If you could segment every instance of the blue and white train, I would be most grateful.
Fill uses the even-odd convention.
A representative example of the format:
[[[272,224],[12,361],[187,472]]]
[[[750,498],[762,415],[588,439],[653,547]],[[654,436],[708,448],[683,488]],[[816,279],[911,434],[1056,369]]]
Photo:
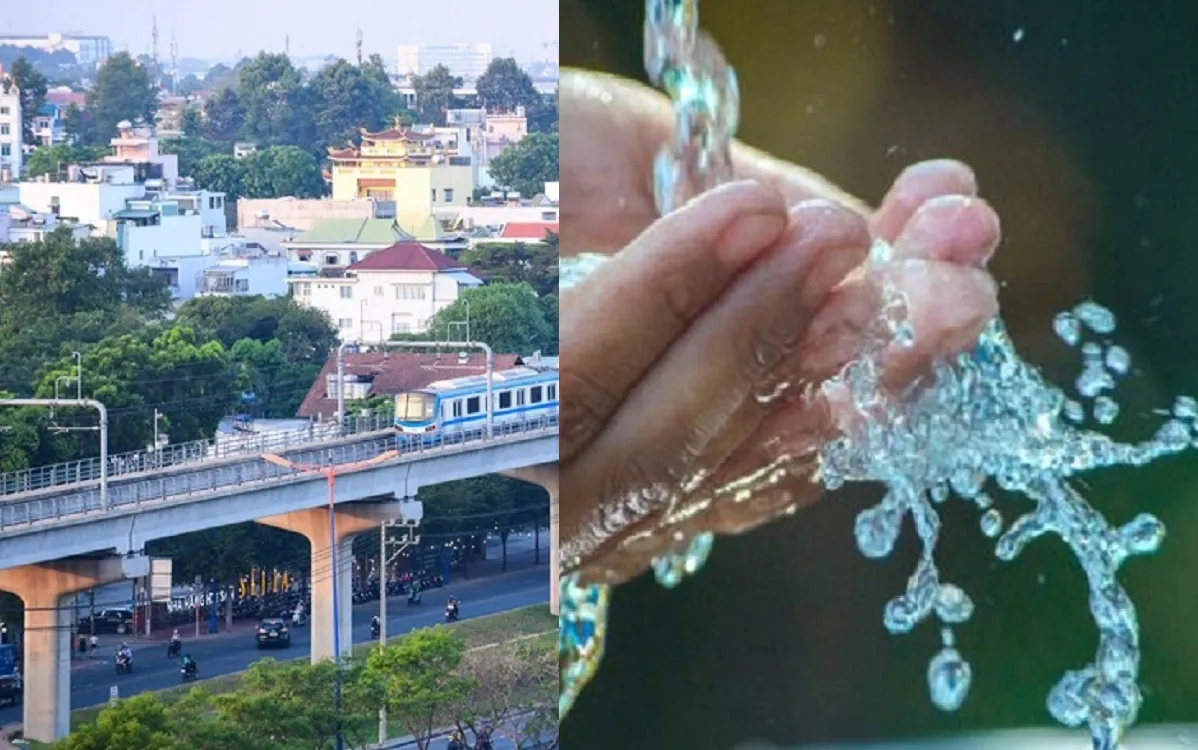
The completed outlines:
[[[447,436],[486,429],[486,376],[477,375],[434,382],[424,389],[402,392],[395,396],[395,426],[400,435]],[[531,421],[558,414],[559,376],[557,370],[543,371],[526,367],[517,367],[512,369],[494,372],[492,376],[493,428],[497,433],[507,424]]]

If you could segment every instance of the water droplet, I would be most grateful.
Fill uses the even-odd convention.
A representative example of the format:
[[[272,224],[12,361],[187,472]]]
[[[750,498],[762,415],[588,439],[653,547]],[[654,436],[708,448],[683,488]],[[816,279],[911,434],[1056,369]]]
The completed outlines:
[[[1075,346],[1079,343],[1081,334],[1081,328],[1078,320],[1073,314],[1066,312],[1061,312],[1054,317],[1053,324],[1053,328],[1059,338],[1070,346]]]
[[[883,503],[858,514],[854,530],[858,548],[864,556],[875,559],[889,556],[901,530],[901,515],[894,509]]]
[[[815,35],[813,39],[813,44],[816,49],[823,49],[826,44],[826,37],[821,33]]]
[[[958,710],[968,695],[972,677],[971,667],[954,648],[943,648],[929,663],[927,677],[930,696],[934,705],[942,711],[950,712]]]
[[[982,515],[980,521],[980,526],[983,534],[990,538],[995,538],[1001,533],[1002,529],[1003,521],[1001,513],[997,509],[991,508]]]
[[[969,596],[960,588],[952,584],[940,584],[935,609],[938,618],[943,622],[951,624],[963,623],[971,618],[974,608],[973,603]]]
[[[1064,413],[1067,419],[1076,424],[1084,422],[1086,417],[1085,410],[1081,403],[1070,399],[1065,401],[1064,408]]]
[[[1119,533],[1130,554],[1140,555],[1155,553],[1159,548],[1165,537],[1165,528],[1162,522],[1153,515],[1146,513],[1141,513],[1120,528]]]
[[[1096,334],[1110,334],[1116,329],[1116,318],[1110,310],[1092,301],[1086,301],[1076,306],[1073,311],[1078,320]]]
[[[1110,424],[1114,422],[1118,415],[1119,411],[1119,406],[1114,400],[1106,396],[1099,396],[1094,400],[1093,409],[1093,415],[1095,420],[1101,424]]]
[[[1113,345],[1106,350],[1105,359],[1105,364],[1108,370],[1114,374],[1119,375],[1124,375],[1129,371],[1131,363],[1131,357],[1128,351],[1121,346]]]
[[[1198,400],[1188,396],[1180,396],[1176,398],[1171,414],[1179,419],[1190,420],[1198,419]]]
[[[1018,43],[1022,42],[1025,37],[1025,31],[1023,28],[1019,28],[1014,31],[1012,37],[1014,42]]]

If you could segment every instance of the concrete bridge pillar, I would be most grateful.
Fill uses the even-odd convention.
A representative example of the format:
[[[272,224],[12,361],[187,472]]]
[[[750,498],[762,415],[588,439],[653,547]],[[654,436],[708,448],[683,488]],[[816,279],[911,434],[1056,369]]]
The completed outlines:
[[[70,674],[72,610],[66,598],[83,591],[128,579],[148,576],[150,571],[149,558],[142,556],[133,557],[73,558],[0,570],[0,589],[18,595],[24,603],[23,675],[24,679],[23,729],[25,738],[48,744],[67,736],[70,730]]]
[[[330,538],[329,510],[325,507],[309,509],[258,519],[258,523],[297,533],[307,538],[311,547],[310,580],[313,610],[308,614],[311,631],[311,663],[333,659],[335,654],[334,644],[333,581],[336,574],[337,586],[337,624],[341,656],[352,654],[352,541],[358,534],[378,529],[383,523],[403,518],[402,503],[394,501],[382,503],[355,503],[337,504],[335,512],[335,538]],[[337,570],[332,570],[333,548],[335,543]]]
[[[550,610],[552,615],[560,615],[560,555],[559,532],[558,473],[558,464],[552,463],[510,470],[502,473],[506,476],[543,487],[548,492],[550,503]]]

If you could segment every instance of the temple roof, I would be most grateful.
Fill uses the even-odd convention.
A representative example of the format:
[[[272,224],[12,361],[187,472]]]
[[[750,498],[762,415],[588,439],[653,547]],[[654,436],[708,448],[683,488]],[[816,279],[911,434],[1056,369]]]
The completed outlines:
[[[330,157],[335,159],[340,158],[344,159],[353,158],[357,158],[359,154],[358,150],[352,144],[348,144],[342,148],[328,147],[328,153]]]
[[[418,133],[404,128],[398,115],[394,120],[393,125],[388,129],[376,132],[371,132],[361,127],[360,132],[363,140],[380,141],[423,141],[433,137],[433,134]]]

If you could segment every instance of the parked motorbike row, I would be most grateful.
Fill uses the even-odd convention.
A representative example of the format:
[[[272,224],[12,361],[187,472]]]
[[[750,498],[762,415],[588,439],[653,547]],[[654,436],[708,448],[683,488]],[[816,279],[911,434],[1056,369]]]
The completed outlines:
[[[362,604],[379,600],[379,583],[377,578],[371,577],[362,584],[354,582],[353,600],[354,604]],[[410,595],[413,576],[410,574],[406,574],[399,579],[388,581],[387,590],[389,596]],[[420,577],[420,589],[424,590],[442,587],[445,583],[441,574],[425,574]]]

